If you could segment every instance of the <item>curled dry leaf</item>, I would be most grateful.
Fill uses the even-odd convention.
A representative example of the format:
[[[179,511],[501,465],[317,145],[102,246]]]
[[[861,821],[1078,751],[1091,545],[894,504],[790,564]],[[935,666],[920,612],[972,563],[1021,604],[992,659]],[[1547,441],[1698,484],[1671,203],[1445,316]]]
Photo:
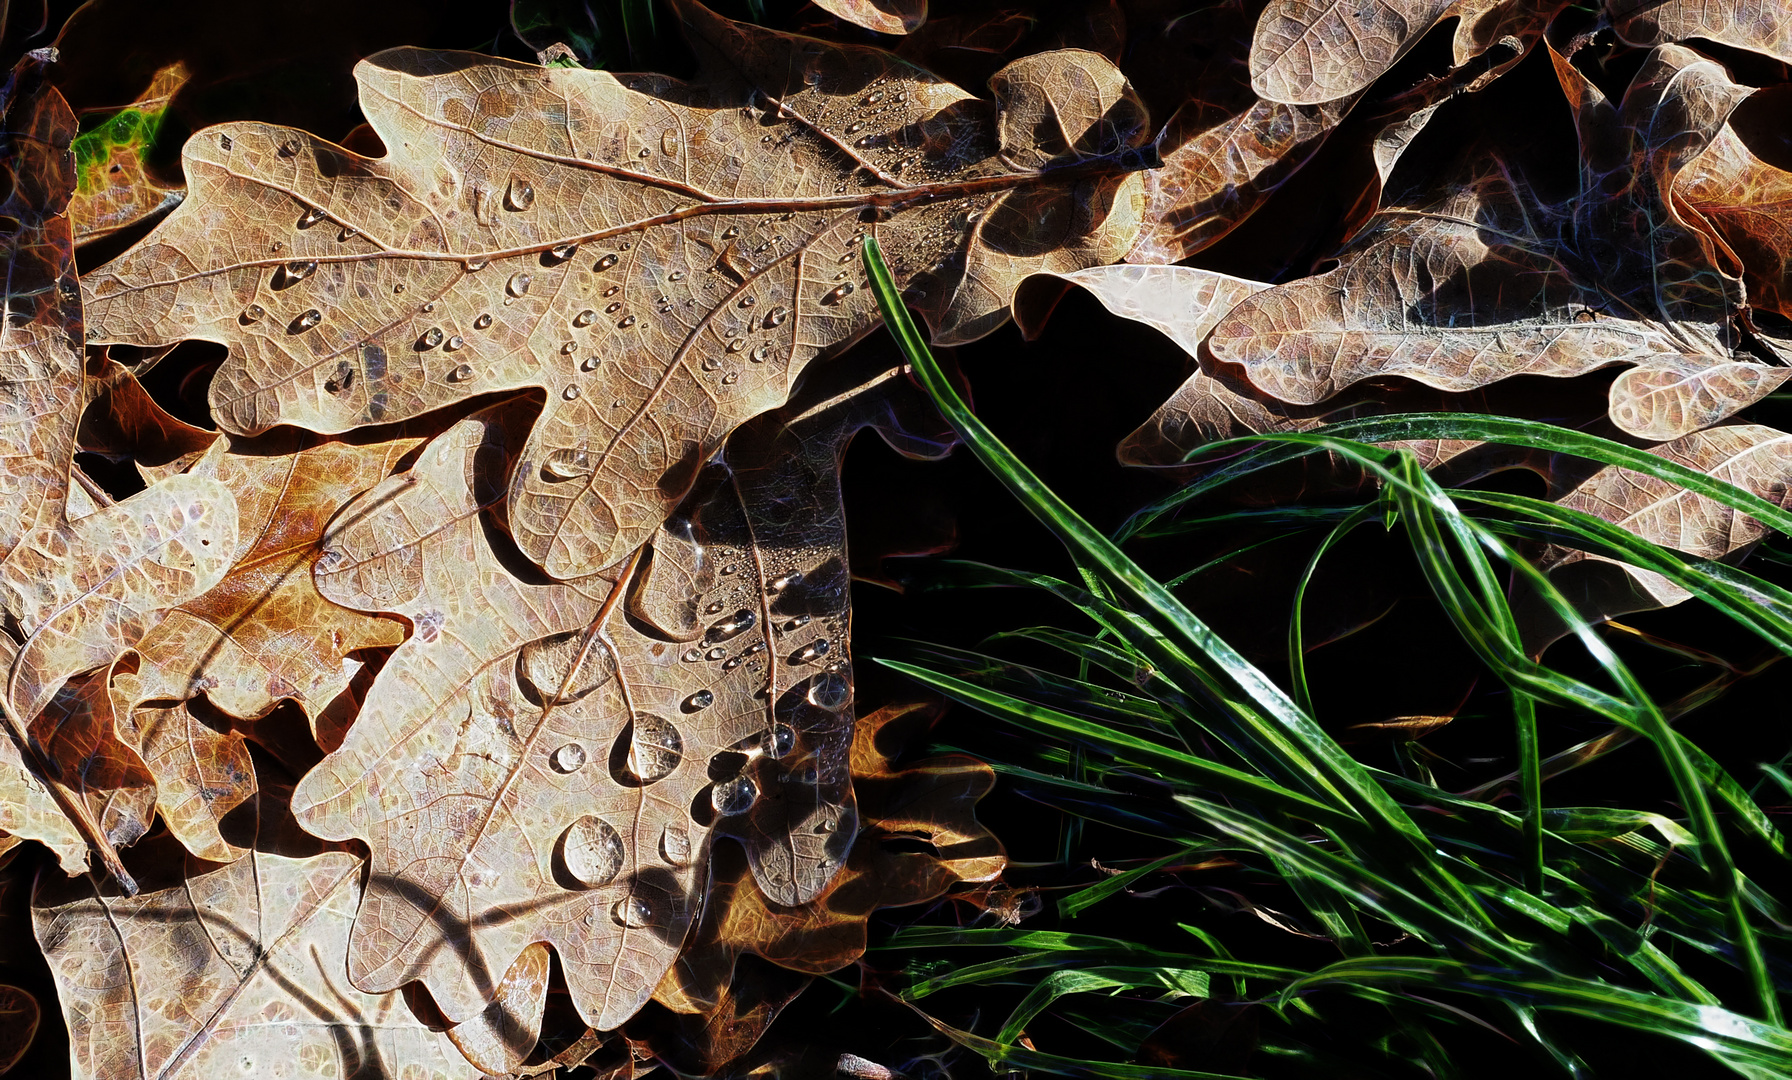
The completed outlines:
[[[325,432],[405,418],[491,391],[540,386],[548,402],[523,452],[508,504],[510,528],[523,552],[560,580],[578,579],[627,558],[690,490],[701,464],[738,423],[782,403],[808,361],[867,332],[879,319],[855,253],[859,238],[874,231],[940,341],[968,340],[998,327],[1021,275],[1113,261],[1131,245],[1138,226],[1146,116],[1117,69],[1098,55],[1069,51],[1028,56],[995,75],[993,107],[880,50],[833,45],[728,22],[687,1],[677,5],[704,70],[698,82],[529,66],[468,54],[391,50],[357,66],[364,111],[391,154],[370,161],[293,129],[230,124],[199,133],[183,152],[191,197],[137,248],[85,278],[94,339],[151,345],[194,336],[228,344],[232,354],[210,388],[213,411],[227,430],[255,433],[282,422]]]
[[[1674,196],[1692,208],[1741,261],[1750,300],[1754,305],[1792,317],[1792,173],[1773,167],[1755,156],[1728,124],[1676,179]]]
[[[76,244],[82,244],[150,218],[179,204],[185,188],[161,184],[149,173],[146,160],[160,134],[170,100],[190,78],[184,63],[177,62],[156,72],[149,87],[135,102],[102,124],[76,137],[72,143],[77,169],[77,185],[69,209]]]
[[[1242,301],[1216,328],[1207,345],[1216,359],[1242,366],[1253,385],[1287,402],[1309,406],[1371,375],[1401,375],[1441,390],[1461,392],[1514,374],[1575,375],[1613,364],[1676,365],[1686,376],[1676,381],[1640,375],[1615,396],[1612,420],[1639,437],[1673,437],[1728,416],[1771,389],[1776,370],[1741,373],[1722,364],[1749,364],[1735,320],[1742,296],[1739,283],[1718,271],[1710,239],[1682,222],[1665,197],[1675,175],[1718,130],[1742,92],[1715,64],[1672,46],[1651,54],[1618,109],[1558,56],[1557,69],[1574,106],[1583,144],[1583,195],[1559,213],[1526,205],[1510,177],[1488,172],[1428,208],[1384,210],[1333,271],[1256,294]]]
[[[478,1077],[446,1038],[416,1020],[398,993],[366,994],[347,977],[346,958],[354,914],[361,897],[361,862],[349,853],[333,851],[299,859],[259,850],[223,867],[188,862],[184,879],[133,898],[120,897],[88,880],[41,884],[33,899],[32,928],[52,971],[70,1035],[72,1073],[96,1080],[207,1078],[225,1075]],[[165,842],[152,852],[179,869],[182,853]]]
[[[463,421],[427,446],[411,471],[377,485],[341,512],[316,571],[321,592],[342,605],[403,615],[415,629],[382,670],[344,744],[301,781],[293,802],[299,822],[321,837],[367,841],[373,866],[349,961],[357,986],[390,989],[420,978],[452,1023],[473,1021],[494,998],[500,977],[529,945],[544,941],[558,952],[577,1011],[593,1027],[611,1030],[638,1009],[674,959],[702,897],[711,832],[742,839],[761,889],[792,904],[814,896],[833,876],[856,829],[847,758],[852,729],[844,528],[836,472],[845,441],[857,428],[900,421],[887,395],[903,389],[893,372],[870,381],[848,361],[811,380],[803,398],[739,432],[651,543],[615,576],[566,585],[522,581],[492,546],[479,512],[501,494],[505,431],[527,426],[518,406],[501,406]],[[909,449],[941,449],[942,436],[923,437]]]
[[[1779,3],[1748,0],[1605,0],[1605,11],[1619,37],[1629,44],[1647,46],[1698,38],[1760,53],[1785,63],[1792,63],[1792,10]]]
[[[1649,358],[1619,375],[1610,388],[1610,415],[1614,423],[1628,433],[1654,441],[1669,441],[1715,424],[1777,389],[1792,373],[1792,367],[1770,367],[1754,362],[1712,361],[1709,357],[1672,354]]]
[[[913,32],[926,21],[928,13],[928,0],[814,0],[818,6],[843,19],[862,27],[884,34],[903,35]]]
[[[43,764],[42,780],[64,792],[64,798],[80,800],[109,842],[118,849],[133,843],[149,832],[157,800],[156,780],[135,747],[120,736],[114,712],[119,704],[110,689],[109,667],[72,678],[59,688],[46,707],[28,726],[35,758]]]

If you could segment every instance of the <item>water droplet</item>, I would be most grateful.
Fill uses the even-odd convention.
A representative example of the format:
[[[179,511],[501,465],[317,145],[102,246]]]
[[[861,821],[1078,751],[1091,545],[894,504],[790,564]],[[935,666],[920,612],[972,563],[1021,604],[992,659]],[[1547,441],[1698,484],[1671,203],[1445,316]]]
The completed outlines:
[[[683,702],[682,707],[685,712],[696,712],[709,707],[714,701],[714,695],[712,691],[705,689],[692,694]]]
[[[663,859],[669,864],[675,866],[684,866],[690,861],[692,846],[688,830],[682,825],[674,823],[665,826],[660,841],[660,852]]]
[[[300,315],[292,322],[291,327],[292,332],[303,332],[316,326],[321,322],[322,316],[318,309],[313,308],[306,311]]]
[[[623,305],[621,302],[613,302],[605,307],[606,314],[613,314],[621,309]]]
[[[852,283],[848,282],[835,287],[821,298],[821,302],[825,304],[836,304],[853,292],[855,287]]]
[[[704,639],[708,642],[718,642],[730,639],[752,628],[756,623],[756,616],[751,610],[743,608],[727,619],[712,625],[708,630]]]
[[[789,754],[795,745],[795,732],[790,726],[783,724],[776,724],[773,729],[770,744],[770,753],[775,758],[781,758]]]
[[[259,304],[252,303],[243,309],[239,317],[244,324],[256,323],[266,315],[265,309]]]
[[[702,651],[694,647],[686,650],[681,659],[686,662],[696,662],[702,659]]]
[[[425,303],[420,307],[420,311],[425,314],[433,312],[436,306],[434,302],[430,301]]]
[[[653,912],[651,906],[645,901],[639,898],[632,897],[616,902],[611,909],[611,916],[614,922],[626,928],[640,929],[651,925]]]
[[[723,376],[720,381],[722,385],[733,385],[738,382],[739,376],[739,372],[729,372]]]
[[[563,342],[560,351],[562,355],[571,355],[578,350],[575,342],[571,341]]]
[[[711,356],[705,358],[701,363],[702,370],[709,372],[717,370],[721,365],[721,359]]]
[[[637,322],[636,317],[632,315],[626,316],[617,323],[617,327],[625,329],[631,327]]]
[[[483,313],[474,320],[474,329],[483,330],[488,328],[492,325],[493,317],[488,313]]]
[[[299,220],[297,225],[298,229],[308,229],[326,218],[325,210],[314,207],[306,210]]]
[[[869,148],[877,145],[880,141],[880,137],[874,134],[862,136],[853,145],[858,148]]]
[[[505,205],[512,211],[525,211],[531,207],[535,198],[535,191],[531,183],[525,179],[513,177],[510,181],[505,194]]]
[[[619,245],[619,249],[624,252],[626,252],[632,249],[632,242],[624,242]]]
[[[669,276],[669,280],[674,283],[682,281],[687,276],[685,272],[681,270],[677,270],[672,272]]]
[[[875,90],[870,93],[862,100],[861,104],[867,106],[875,105],[883,99],[885,95],[883,90]]]
[[[793,617],[784,624],[783,628],[786,632],[793,631],[809,624],[812,620],[812,616],[806,614]]]
[[[649,148],[643,147],[638,153],[639,158],[645,159],[651,156],[651,152]]]
[[[613,827],[593,815],[586,815],[579,818],[562,833],[558,846],[560,862],[569,875],[587,888],[597,888],[609,884],[621,870],[625,860],[625,852],[621,837]]]
[[[739,228],[734,226],[730,226],[721,233],[721,239],[728,240],[736,238],[741,234]]]
[[[705,614],[713,615],[720,612],[725,605],[720,601],[714,601],[704,607]]]
[[[279,155],[283,157],[290,158],[295,157],[299,151],[299,146],[296,140],[289,139],[284,141],[279,145],[278,150]]]
[[[485,259],[474,259],[466,261],[463,265],[468,272],[479,272],[489,265],[489,261]]]
[[[465,346],[465,339],[458,335],[449,337],[444,346],[449,351],[456,351]]]
[[[562,394],[563,399],[569,401],[577,399],[580,395],[580,390],[578,386],[574,385],[568,385],[563,389]]]
[[[338,242],[345,242],[359,235],[359,230],[345,225],[339,232],[338,237]]]
[[[521,297],[527,293],[532,281],[532,275],[525,273],[519,272],[512,275],[506,285],[506,290],[512,297]]]
[[[731,575],[737,572],[739,568],[738,564],[729,563],[720,568],[721,575]]]
[[[790,662],[798,664],[810,662],[824,655],[829,651],[831,644],[825,637],[799,649],[791,655]]]
[[[318,265],[316,261],[310,260],[299,260],[286,263],[283,268],[283,286],[289,286],[308,277],[316,271]]]
[[[556,263],[567,261],[575,255],[579,245],[575,243],[567,243],[553,246],[548,253],[550,261]]]
[[[804,577],[803,572],[799,570],[786,573],[775,578],[768,583],[767,590],[768,594],[775,595],[779,594],[791,587],[800,583]]]
[[[543,472],[549,477],[556,480],[568,480],[588,476],[591,472],[588,451],[580,448],[560,448],[549,454],[543,466]]]
[[[407,289],[406,283],[402,282],[396,282],[393,287],[393,293],[396,295],[403,294]]]
[[[716,784],[712,789],[712,805],[718,813],[726,815],[735,815],[746,812],[755,803],[758,793],[757,788],[750,777],[740,776],[731,780]]]
[[[418,338],[418,344],[421,349],[431,349],[441,344],[444,339],[444,332],[438,327],[432,327]]]
[[[718,646],[710,649],[705,653],[705,659],[711,661],[723,660],[727,655],[727,649]]]
[[[844,134],[851,135],[856,133],[864,128],[863,122],[854,122],[847,125],[844,129]]]
[[[764,318],[763,323],[766,328],[774,328],[780,325],[787,319],[789,312],[787,308],[780,306],[770,310]]]
[[[473,375],[473,369],[467,364],[463,363],[454,368],[448,375],[449,380],[453,382],[463,382],[471,379]]]
[[[726,347],[726,351],[731,354],[737,353],[746,347],[746,338],[738,338],[729,342]]]
[[[619,257],[614,253],[610,253],[597,260],[593,267],[594,271],[602,272],[612,268],[618,263]]]
[[[612,285],[604,290],[601,295],[606,298],[613,296],[620,291],[620,286],[616,285]]]
[[[570,742],[556,749],[551,757],[553,766],[558,772],[569,773],[577,771],[587,762],[587,754],[582,744]]]
[[[850,685],[843,675],[832,672],[826,672],[815,677],[811,682],[806,697],[811,704],[830,712],[837,712],[845,706],[851,697]]]
[[[581,371],[588,372],[595,370],[599,364],[599,357],[594,355],[586,358],[581,362],[580,367]]]
[[[736,656],[729,659],[723,663],[722,668],[725,671],[731,671],[738,667],[745,662],[746,656]]]
[[[762,363],[766,361],[770,354],[770,344],[762,344],[756,347],[750,355],[751,361],[755,363]]]
[[[750,295],[741,298],[738,302],[738,306],[742,308],[752,308],[756,303],[756,298]]]
[[[657,716],[642,713],[636,715],[630,729],[630,743],[626,759],[628,771],[643,784],[653,783],[668,776],[682,761],[682,739],[676,728],[669,722]]]

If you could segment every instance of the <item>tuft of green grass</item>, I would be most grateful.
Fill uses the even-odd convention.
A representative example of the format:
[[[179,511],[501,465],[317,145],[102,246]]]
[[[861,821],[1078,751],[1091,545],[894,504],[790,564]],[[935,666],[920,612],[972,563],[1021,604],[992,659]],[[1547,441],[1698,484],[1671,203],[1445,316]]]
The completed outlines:
[[[1329,1068],[1331,1059],[1295,1031],[1342,996],[1385,1017],[1378,1052],[1438,1076],[1462,1073],[1435,1033],[1472,1021],[1580,1076],[1585,1067],[1562,1016],[1680,1041],[1740,1075],[1765,1079],[1792,1075],[1792,1033],[1783,1022],[1780,997],[1792,968],[1792,921],[1772,895],[1737,866],[1738,844],[1776,864],[1787,857],[1784,839],[1748,790],[1679,730],[1636,675],[1512,541],[1546,539],[1660,573],[1783,654],[1792,654],[1792,593],[1735,567],[1673,553],[1588,514],[1522,496],[1441,488],[1411,454],[1375,444],[1411,439],[1479,439],[1543,448],[1657,476],[1792,533],[1792,515],[1753,494],[1658,457],[1582,433],[1497,416],[1412,414],[1355,421],[1306,434],[1266,436],[1203,448],[1226,462],[1131,518],[1112,540],[1081,519],[978,420],[942,373],[900,300],[873,238],[864,256],[886,322],[919,380],[969,450],[1069,552],[1074,579],[965,563],[940,566],[942,587],[1033,589],[1063,601],[1065,624],[998,635],[1061,651],[1066,671],[1026,668],[987,652],[920,643],[883,664],[1028,736],[1013,759],[993,764],[1031,794],[1079,818],[1141,834],[1161,845],[1163,858],[1061,899],[1065,918],[1104,902],[1160,866],[1219,853],[1280,883],[1338,958],[1306,969],[1236,958],[1221,941],[1192,927],[1186,956],[1132,940],[1018,929],[901,929],[879,948],[902,959],[949,948],[955,966],[913,979],[901,996],[917,1006],[948,987],[1011,988],[1022,996],[1008,1016],[983,1034],[929,1022],[997,1067],[1103,1077],[1220,1075],[1061,1054],[1024,1036],[1046,1010],[1074,1020],[1133,1058],[1140,1037],[1095,1005],[1115,993],[1134,1001],[1202,1001],[1217,982],[1282,1022],[1262,1025],[1258,1052],[1297,1068]],[[1434,598],[1472,653],[1509,690],[1519,796],[1516,811],[1361,763],[1316,722],[1303,663],[1301,598],[1316,566],[1344,534],[1370,523],[1401,527]],[[1327,530],[1299,583],[1288,640],[1292,687],[1286,691],[1204,624],[1173,592],[1205,567],[1165,583],[1138,566],[1121,543],[1223,524],[1247,515],[1191,515],[1196,497],[1297,456],[1329,452],[1372,476],[1379,491],[1359,507],[1252,510],[1254,519]],[[1681,819],[1636,809],[1550,805],[1537,723],[1539,705],[1591,718],[1650,745],[1672,786]],[[1528,655],[1507,597],[1510,581],[1530,589],[1568,626],[1598,673],[1590,681]],[[1167,790],[1168,799],[1136,797],[1139,777]],[[1767,777],[1792,790],[1785,771],[1767,766]]]

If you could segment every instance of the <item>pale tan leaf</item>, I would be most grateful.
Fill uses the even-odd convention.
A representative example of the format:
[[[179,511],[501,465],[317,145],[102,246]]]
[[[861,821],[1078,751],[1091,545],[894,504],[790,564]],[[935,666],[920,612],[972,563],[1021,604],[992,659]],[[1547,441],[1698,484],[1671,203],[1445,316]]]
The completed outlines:
[[[839,17],[857,25],[883,34],[902,35],[910,33],[917,29],[926,21],[928,13],[928,0],[815,0],[816,5]]]
[[[244,737],[235,731],[223,731],[192,716],[184,702],[166,708],[139,704],[146,699],[135,674],[116,674],[112,688],[118,713],[119,736],[136,749],[155,779],[156,808],[170,833],[192,854],[212,862],[228,862],[240,856],[244,850],[224,839],[218,826],[225,816],[257,792],[257,779]]]
[[[33,903],[33,929],[54,976],[71,1040],[73,1075],[98,1080],[209,1078],[246,1075],[306,1077],[368,1075],[460,1078],[479,1077],[444,1036],[431,1031],[413,1017],[398,993],[364,993],[346,976],[345,955],[360,891],[361,862],[343,851],[297,859],[258,851],[218,869],[192,864],[185,882],[130,899],[95,891],[88,880],[40,890]],[[179,862],[178,848],[161,852]]]
[[[1675,439],[1723,420],[1775,390],[1792,374],[1792,368],[1733,361],[1716,361],[1709,357],[1672,354],[1647,359],[1619,375],[1610,388],[1609,416],[1620,429],[1632,435],[1655,442]]]
[[[1756,520],[1670,482],[1616,467],[1607,467],[1560,500],[1561,505],[1593,514],[1666,548],[1705,558],[1718,559],[1762,538],[1768,530]],[[1769,501],[1785,506],[1792,501],[1792,435],[1759,425],[1742,424],[1709,429],[1651,448],[1649,452],[1748,490]],[[1653,572],[1626,568],[1661,606],[1682,602],[1691,594]],[[1544,565],[1553,570],[1593,556],[1557,549]]]
[[[1604,7],[1619,37],[1630,44],[1646,46],[1699,38],[1768,55],[1784,63],[1792,63],[1792,10],[1773,0],[1606,0]]]
[[[740,837],[767,894],[798,903],[826,886],[856,828],[847,761],[852,728],[844,530],[835,472],[846,436],[880,416],[861,374],[843,385],[813,377],[803,398],[736,434],[723,464],[707,467],[684,505],[614,582],[600,577],[573,585],[528,585],[513,576],[487,542],[473,485],[502,494],[482,478],[504,462],[502,408],[473,417],[430,444],[412,471],[379,484],[342,512],[317,570],[320,589],[337,603],[404,615],[415,630],[383,668],[344,743],[299,784],[293,809],[306,828],[329,839],[363,838],[372,850],[372,874],[349,962],[358,986],[388,989],[419,978],[451,1022],[466,1023],[486,1011],[499,977],[529,945],[543,941],[558,953],[576,1009],[593,1027],[610,1030],[640,1007],[673,959],[701,900],[711,832]],[[628,603],[638,589],[701,589],[687,604]],[[828,375],[855,375],[846,362],[825,369]]]
[[[253,433],[283,422],[326,432],[399,419],[497,390],[540,386],[548,403],[522,455],[508,513],[517,544],[553,576],[570,581],[619,562],[653,533],[733,426],[784,401],[808,361],[867,332],[879,318],[857,262],[857,239],[874,231],[940,341],[969,340],[999,326],[1021,275],[1110,262],[1130,247],[1138,226],[1142,184],[1125,153],[1150,138],[1142,109],[1108,60],[1075,50],[1026,57],[995,77],[995,108],[880,50],[836,46],[721,20],[693,4],[678,4],[704,72],[699,82],[527,66],[473,55],[394,50],[358,65],[363,108],[390,155],[370,161],[293,130],[239,123],[204,131],[185,147],[190,198],[135,250],[86,277],[90,321],[98,340],[151,344],[196,336],[229,344],[232,355],[211,386],[212,408],[226,429]]]
[[[1774,167],[1756,157],[1728,125],[1677,179],[1673,193],[1690,206],[1742,262],[1751,304],[1792,316],[1792,173]]]
[[[58,801],[21,754],[13,731],[0,732],[0,830],[10,837],[38,841],[55,853],[62,869],[72,876],[88,870],[88,844],[81,831],[64,811]]]
[[[1048,275],[1087,289],[1113,314],[1149,325],[1167,336],[1192,357],[1198,356],[1201,343],[1226,314],[1247,297],[1266,289],[1270,285],[1192,267],[1143,265],[1116,265]],[[1014,312],[1017,324],[1028,341],[1037,338],[1042,331],[1046,313],[1017,302]]]
[[[467,1060],[482,1072],[495,1075],[523,1073],[525,1063],[540,1038],[540,1024],[551,965],[551,954],[545,945],[538,943],[526,947],[505,973],[494,993],[494,999],[478,1017],[449,1028],[446,1035]]]

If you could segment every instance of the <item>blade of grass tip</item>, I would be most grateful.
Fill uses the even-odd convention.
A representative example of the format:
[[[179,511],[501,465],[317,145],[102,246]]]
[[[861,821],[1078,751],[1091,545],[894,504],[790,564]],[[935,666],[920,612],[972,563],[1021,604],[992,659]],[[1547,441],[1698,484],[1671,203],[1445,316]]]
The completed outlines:
[[[1060,916],[1066,918],[1074,918],[1082,911],[1108,897],[1129,888],[1133,883],[1173,863],[1186,860],[1202,849],[1198,846],[1192,846],[1131,870],[1112,875],[1092,886],[1067,895],[1060,898],[1057,905]]]
[[[1167,997],[1186,997],[1203,998],[1208,996],[1209,978],[1207,972],[1168,967],[1139,967],[1100,966],[1091,968],[1068,969],[1054,972],[1038,983],[1015,1007],[994,1039],[1002,1045],[1013,1045],[1024,1035],[1027,1025],[1060,997],[1075,993],[1085,993],[1104,990],[1149,989],[1164,991]]]
[[[1153,1065],[1137,1065],[1094,1061],[1051,1054],[1015,1045],[1009,1045],[956,1028],[911,1005],[919,1016],[932,1027],[955,1042],[982,1055],[991,1066],[1010,1065],[1016,1068],[1057,1075],[1094,1077],[1103,1080],[1237,1080],[1250,1080],[1237,1075],[1187,1070]]]
[[[1421,859],[1430,849],[1423,833],[1409,815],[1374,782],[1364,768],[1304,713],[1267,677],[1215,634],[1167,590],[1057,497],[972,414],[930,353],[900,299],[875,237],[868,236],[863,246],[865,265],[887,327],[940,412],[968,448],[1029,510],[1071,550],[1080,568],[1099,571],[1114,585],[1124,589],[1193,649],[1210,657],[1265,715],[1254,726],[1258,737],[1284,744],[1292,737],[1305,760],[1299,762],[1328,787],[1335,798],[1377,828],[1399,835]]]
[[[1517,739],[1524,832],[1524,851],[1521,859],[1525,889],[1537,895],[1543,895],[1544,873],[1541,755],[1537,731],[1535,699],[1523,691],[1512,690],[1512,703]]]

